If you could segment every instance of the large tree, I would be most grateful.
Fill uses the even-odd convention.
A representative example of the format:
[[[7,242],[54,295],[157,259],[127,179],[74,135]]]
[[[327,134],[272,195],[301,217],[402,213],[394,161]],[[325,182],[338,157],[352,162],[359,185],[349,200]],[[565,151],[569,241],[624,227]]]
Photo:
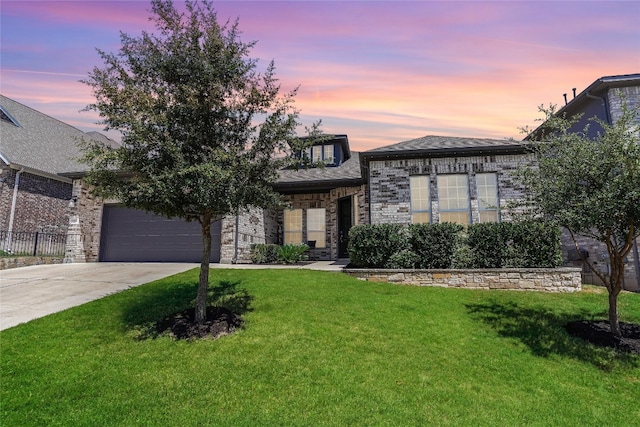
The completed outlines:
[[[122,147],[114,149],[97,143],[84,145],[84,159],[91,167],[86,179],[98,195],[117,199],[126,206],[141,209],[169,217],[177,217],[201,223],[203,249],[196,303],[195,321],[201,323],[206,317],[212,223],[229,214],[236,214],[249,206],[272,207],[280,201],[271,185],[277,178],[279,169],[285,166],[319,135],[317,122],[308,130],[311,138],[297,138],[298,111],[292,106],[297,89],[282,95],[272,60],[261,73],[257,70],[258,61],[248,56],[256,42],[242,43],[237,21],[220,24],[210,1],[186,1],[186,11],[181,11],[169,0],[151,0],[151,20],[155,25],[156,33],[143,32],[136,38],[121,32],[121,46],[117,54],[97,50],[105,64],[94,68],[83,82],[91,87],[96,100],[86,108],[97,111],[106,130],[117,129],[122,133]]]
[[[581,118],[558,115],[554,106],[548,108],[540,107],[540,111],[545,114],[543,126],[529,136],[537,161],[537,165],[524,168],[520,175],[531,193],[530,207],[535,212],[555,222],[569,231],[578,250],[578,236],[584,236],[602,242],[606,247],[609,262],[607,271],[602,271],[592,264],[589,259],[584,259],[607,288],[609,297],[609,320],[612,334],[621,336],[618,317],[617,300],[622,288],[625,264],[625,259],[632,249],[634,240],[640,235],[640,131],[638,107],[631,107],[624,99],[622,115],[612,125],[594,117],[583,131],[574,131],[574,125]],[[589,138],[589,125],[599,125],[602,129],[595,138]]]

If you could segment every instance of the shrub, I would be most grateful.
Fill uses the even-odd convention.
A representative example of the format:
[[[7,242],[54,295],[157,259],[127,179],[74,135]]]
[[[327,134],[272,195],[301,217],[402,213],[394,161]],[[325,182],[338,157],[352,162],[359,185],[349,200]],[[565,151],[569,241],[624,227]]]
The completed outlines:
[[[507,256],[508,228],[507,223],[481,223],[469,225],[467,231],[468,234],[467,243],[471,252],[469,268],[501,268],[505,265],[505,260]]]
[[[489,223],[473,224],[468,227],[468,243],[471,254],[469,262],[469,268],[501,268],[506,267],[519,268],[551,268],[561,265],[562,257],[560,239],[561,232],[558,227],[548,223],[537,221],[528,221],[516,223]]]
[[[455,252],[458,245],[458,234],[465,228],[461,225],[452,223],[439,223],[431,224],[427,223],[425,224],[411,224],[409,227],[409,240],[412,252],[415,254],[418,260],[415,267],[423,269],[446,269],[452,267]]]
[[[409,250],[402,250],[392,255],[387,261],[384,268],[393,269],[414,269],[420,260],[419,256],[413,252]]]
[[[287,264],[293,264],[301,261],[305,261],[307,257],[304,253],[309,250],[309,246],[305,244],[285,244],[279,248],[278,261]]]
[[[561,231],[559,227],[548,222],[536,221],[526,221],[528,222],[510,223],[509,248],[510,257],[506,260],[505,265],[509,267],[540,268],[552,268],[560,266],[562,262],[561,239]]]
[[[391,257],[396,253],[410,249],[408,238],[408,231],[406,226],[399,224],[367,224],[365,225],[358,225],[351,228],[349,234],[349,243],[348,250],[351,263],[359,267],[378,268],[384,268]]]
[[[250,257],[252,262],[256,264],[270,263],[274,263],[278,261],[279,256],[280,246],[275,244],[251,244],[251,250]]]

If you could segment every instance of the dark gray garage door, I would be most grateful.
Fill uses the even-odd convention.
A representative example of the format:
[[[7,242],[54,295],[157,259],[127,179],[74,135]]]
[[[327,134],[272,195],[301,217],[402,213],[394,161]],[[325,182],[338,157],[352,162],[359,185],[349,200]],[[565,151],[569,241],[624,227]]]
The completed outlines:
[[[118,206],[104,206],[100,250],[100,262],[201,262],[202,242],[200,224],[196,222],[189,222],[179,219],[169,219],[139,210],[131,209]],[[219,262],[220,256],[220,234],[221,222],[219,221],[212,225],[212,262]]]

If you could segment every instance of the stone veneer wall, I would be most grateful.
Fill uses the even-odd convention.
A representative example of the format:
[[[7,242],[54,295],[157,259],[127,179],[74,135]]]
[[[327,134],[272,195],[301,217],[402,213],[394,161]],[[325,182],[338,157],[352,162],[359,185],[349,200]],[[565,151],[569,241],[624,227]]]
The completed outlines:
[[[581,290],[581,281],[580,268],[559,268],[557,269],[496,269],[474,270],[392,270],[370,269],[344,269],[343,272],[365,281],[380,282],[387,282],[397,284],[421,286],[433,286],[455,288],[478,289],[527,290],[532,290],[554,292],[575,292]]]
[[[240,213],[238,223],[238,250],[236,263],[247,263],[251,262],[250,255],[250,249],[252,244],[267,243],[267,235],[264,231],[273,219],[273,213],[259,208],[251,208],[246,212]],[[221,240],[221,252],[220,257],[221,263],[229,263],[233,262],[236,254],[235,238],[236,238],[236,216],[229,216],[222,219]]]
[[[409,177],[413,175],[430,175],[430,193],[432,205],[432,222],[439,222],[439,212],[436,179],[438,174],[467,174],[469,178],[469,191],[471,206],[472,222],[477,224],[479,216],[475,178],[475,174],[492,172],[497,173],[498,183],[498,192],[500,207],[504,208],[509,200],[520,198],[524,195],[524,188],[512,178],[511,174],[521,164],[531,164],[534,159],[532,155],[504,155],[434,158],[420,158],[400,160],[370,161],[369,183],[371,190],[371,223],[398,223],[407,224],[411,223],[410,191]],[[508,212],[503,209],[501,213],[502,220],[509,220]]]
[[[102,222],[102,216],[104,201],[100,198],[96,198],[91,195],[89,189],[84,186],[80,180],[75,180],[73,184],[73,197],[77,198],[75,207],[71,209],[71,215],[69,219],[69,229],[67,235],[64,263],[79,262],[97,262],[99,258],[100,238]]]
[[[348,197],[352,197],[353,203],[353,225],[360,224],[365,224],[369,222],[368,197],[365,184],[360,186],[335,188],[327,192],[284,195],[284,200],[294,209],[303,209],[303,241],[306,241],[306,210],[314,208],[326,208],[326,248],[309,249],[309,258],[313,260],[329,260],[338,259],[338,200]],[[283,212],[279,211],[276,220],[271,226],[276,226],[278,231],[274,234],[279,238],[275,241],[268,241],[268,243],[282,243]]]

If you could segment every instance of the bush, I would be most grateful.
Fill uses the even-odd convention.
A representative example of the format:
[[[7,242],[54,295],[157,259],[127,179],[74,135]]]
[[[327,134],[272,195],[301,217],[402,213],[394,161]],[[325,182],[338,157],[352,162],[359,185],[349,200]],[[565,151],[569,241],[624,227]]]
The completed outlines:
[[[413,252],[409,250],[403,250],[392,255],[387,261],[384,268],[391,269],[414,269],[420,260],[419,256]]]
[[[278,261],[287,264],[293,264],[298,262],[307,260],[307,256],[303,254],[309,250],[309,246],[305,244],[285,244],[279,248]]]
[[[562,262],[561,239],[561,232],[560,228],[550,223],[538,221],[529,221],[518,223],[510,223],[510,234],[509,247],[514,253],[506,261],[505,266],[512,267],[537,268],[552,268],[560,266]]]
[[[377,268],[386,268],[387,263],[394,254],[410,249],[407,226],[399,224],[368,224],[366,225],[358,225],[351,228],[349,234],[349,243],[348,250],[351,263],[358,267]]]
[[[458,234],[465,229],[462,225],[451,223],[438,223],[432,224],[426,223],[424,224],[411,224],[409,227],[409,240],[412,252],[416,255],[417,259],[416,268],[425,269],[447,269],[452,267],[455,254],[459,239]]]
[[[468,227],[468,243],[471,254],[469,262],[469,268],[501,268],[505,267],[518,268],[552,268],[561,265],[562,258],[560,238],[561,232],[558,227],[545,222],[533,221],[515,223],[491,223],[473,224]]]
[[[277,262],[279,257],[280,246],[275,244],[252,244],[250,256],[251,260],[254,264],[273,263]]]

